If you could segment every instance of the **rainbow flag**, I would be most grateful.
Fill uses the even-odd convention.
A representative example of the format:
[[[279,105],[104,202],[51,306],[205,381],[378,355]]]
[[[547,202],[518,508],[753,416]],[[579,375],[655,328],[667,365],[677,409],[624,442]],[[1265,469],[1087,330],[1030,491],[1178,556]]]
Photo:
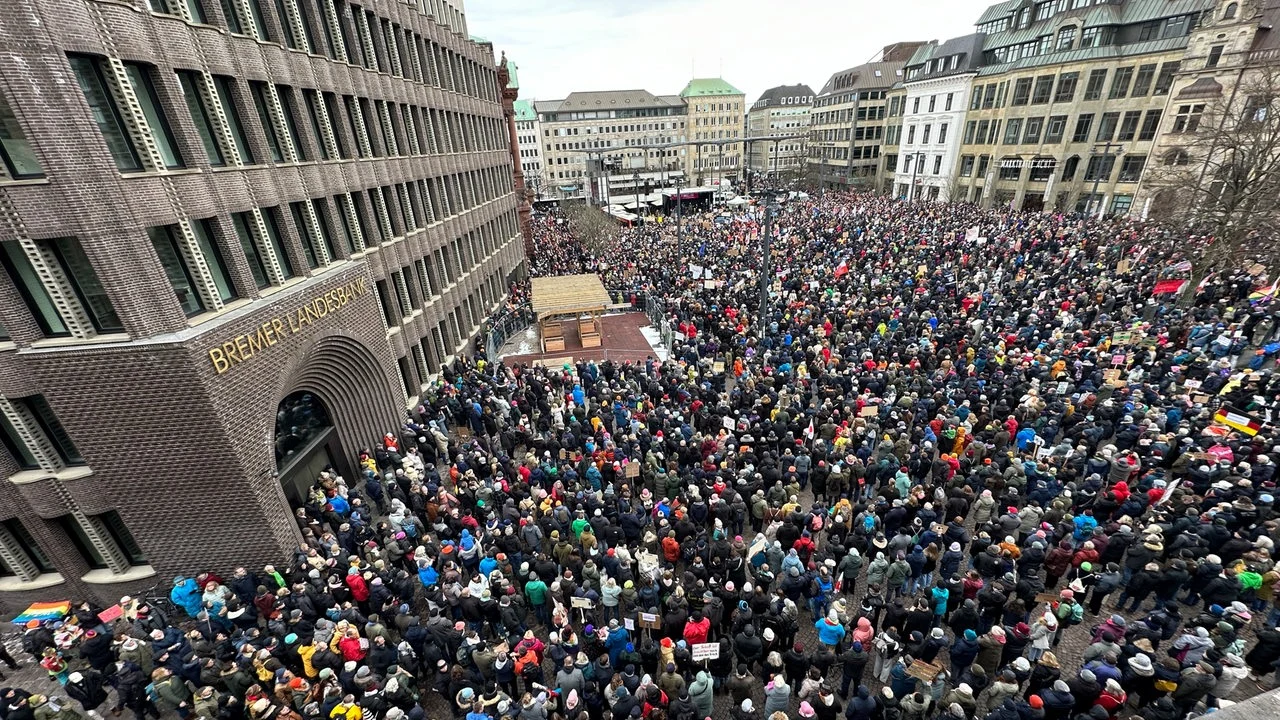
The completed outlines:
[[[11,621],[16,624],[24,624],[32,620],[37,620],[42,622],[52,620],[61,620],[70,613],[71,605],[69,601],[60,601],[58,602],[39,602],[31,604],[26,610]]]
[[[1275,297],[1280,283],[1272,283],[1270,286],[1259,288],[1250,293],[1249,299],[1252,304],[1259,304],[1268,302]]]

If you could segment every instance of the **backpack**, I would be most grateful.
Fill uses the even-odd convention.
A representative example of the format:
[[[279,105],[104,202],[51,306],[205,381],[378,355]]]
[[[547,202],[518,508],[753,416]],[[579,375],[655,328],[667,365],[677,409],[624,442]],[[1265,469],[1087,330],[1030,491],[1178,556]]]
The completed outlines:
[[[1076,602],[1071,605],[1070,615],[1068,621],[1070,625],[1076,625],[1082,622],[1084,618],[1084,609],[1081,603]]]

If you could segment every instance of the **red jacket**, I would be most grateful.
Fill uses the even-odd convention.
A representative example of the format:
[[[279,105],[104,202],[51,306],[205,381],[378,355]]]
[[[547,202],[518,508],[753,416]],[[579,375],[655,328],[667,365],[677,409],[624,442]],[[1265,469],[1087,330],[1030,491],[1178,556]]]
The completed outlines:
[[[362,576],[358,574],[348,574],[345,579],[346,584],[350,588],[353,598],[360,602],[367,601],[370,595],[368,588]]]
[[[708,642],[707,641],[710,626],[710,622],[708,618],[704,617],[699,623],[692,620],[687,621],[683,631],[683,639],[690,645]]]
[[[341,639],[338,644],[340,650],[344,661],[354,661],[358,662],[364,659],[366,652],[362,646],[360,638],[356,637],[346,636]]]

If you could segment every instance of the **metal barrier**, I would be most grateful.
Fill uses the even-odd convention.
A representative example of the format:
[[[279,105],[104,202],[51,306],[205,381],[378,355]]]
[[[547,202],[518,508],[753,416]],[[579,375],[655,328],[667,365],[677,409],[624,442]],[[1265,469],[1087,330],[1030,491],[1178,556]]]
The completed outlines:
[[[653,327],[658,330],[663,345],[670,351],[673,347],[674,333],[666,314],[665,307],[665,301],[652,295],[646,295],[644,311],[650,320]]]
[[[504,316],[484,330],[486,357],[496,361],[502,348],[512,336],[525,330],[532,322],[531,312],[525,307],[515,312]]]

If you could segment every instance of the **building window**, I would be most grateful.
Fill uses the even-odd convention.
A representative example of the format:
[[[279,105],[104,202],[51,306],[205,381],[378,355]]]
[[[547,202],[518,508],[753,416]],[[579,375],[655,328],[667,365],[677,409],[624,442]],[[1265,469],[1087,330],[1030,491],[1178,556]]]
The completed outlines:
[[[266,259],[262,253],[257,240],[257,234],[254,230],[255,221],[252,213],[246,212],[233,214],[233,223],[242,248],[247,260],[257,288],[261,290],[272,284],[271,276],[268,272]]]
[[[1030,99],[1033,80],[1032,78],[1019,78],[1015,83],[1011,103],[1014,106],[1020,106],[1027,105]]]
[[[87,565],[93,569],[110,569],[113,563],[102,553],[105,549],[113,561],[117,552],[126,566],[143,566],[149,564],[115,510],[99,515],[83,517],[83,521],[73,514],[61,516],[57,522]],[[108,543],[115,547],[99,547]]]
[[[1119,182],[1136,182],[1139,180],[1147,159],[1147,155],[1126,155],[1122,162],[1119,177]]]
[[[1115,163],[1116,156],[1111,154],[1091,155],[1084,176],[1084,181],[1093,181],[1108,182],[1113,172]]]
[[[1033,159],[1029,176],[1029,180],[1035,182],[1043,182],[1048,181],[1053,174],[1056,166],[1056,161],[1052,158],[1038,157]]]
[[[963,177],[968,177],[972,175],[975,167],[975,157],[972,155],[965,155],[961,157],[961,161],[959,175]]]
[[[1081,35],[1080,48],[1082,49],[1101,46],[1101,28],[1097,27],[1084,28]]]
[[[44,173],[10,106],[4,97],[0,97],[0,156],[3,160],[6,172],[12,179],[22,179],[43,177]]]
[[[186,103],[211,165],[216,166],[225,166],[226,162],[201,91],[203,80],[199,73],[192,71],[179,71],[178,75]]]
[[[11,423],[5,414],[0,413],[0,439],[20,470],[40,470],[41,466],[38,460],[31,451],[24,440]]]
[[[3,540],[13,539],[14,544],[4,543],[10,551],[21,555],[19,561],[28,561],[37,573],[55,573],[56,569],[50,560],[20,520],[15,518],[0,522],[0,538],[6,532],[11,537]]]
[[[1102,114],[1100,118],[1097,133],[1095,137],[1095,142],[1110,142],[1113,138],[1119,123],[1120,112],[1108,112]]]
[[[260,211],[266,231],[266,239],[270,244],[278,262],[282,277],[286,279],[295,277],[299,274],[295,269],[282,241],[276,216],[279,208],[264,208]]]
[[[1077,120],[1072,138],[1072,142],[1087,142],[1090,135],[1094,115],[1090,113],[1078,115]]]
[[[307,161],[309,157],[305,146],[302,142],[296,123],[296,111],[293,99],[293,91],[291,87],[283,85],[276,85],[276,92],[280,106],[284,126],[297,158],[301,161]]]
[[[1005,124],[1005,130],[1003,140],[1003,144],[1017,144],[1022,131],[1022,119],[1018,118],[1009,118]]]
[[[1049,103],[1054,82],[1054,76],[1041,76],[1036,79],[1031,101],[1032,104],[1040,104]]]
[[[1067,72],[1061,74],[1058,79],[1057,88],[1054,97],[1054,103],[1069,103],[1073,101],[1079,77],[1079,72]]]
[[[1138,136],[1138,141],[1150,141],[1154,139],[1158,131],[1162,114],[1161,110],[1156,109],[1147,111],[1143,120],[1142,126]]]
[[[1207,68],[1214,68],[1219,65],[1225,46],[1221,45],[1213,45],[1210,49],[1205,66]]]
[[[1175,74],[1180,70],[1180,61],[1176,61],[1163,62],[1155,82],[1154,95],[1167,95],[1170,91],[1174,80]]]
[[[1055,50],[1060,51],[1070,50],[1074,44],[1077,33],[1077,27],[1073,25],[1064,27],[1058,31]]]
[[[123,172],[137,172],[144,169],[132,138],[122,117],[103,74],[102,63],[93,57],[73,55],[69,57],[71,65],[98,128],[105,140],[118,169]]]
[[[237,296],[234,286],[230,280],[229,270],[220,250],[213,238],[214,234],[211,219],[191,220],[190,225],[196,239],[197,247],[203,259],[213,281],[213,289],[222,302],[229,302]]]
[[[1204,104],[1179,105],[1173,126],[1172,131],[1176,133],[1191,132],[1195,132],[1198,128],[1205,106]]]
[[[1113,77],[1108,98],[1109,99],[1121,99],[1127,97],[1134,72],[1134,67],[1123,67],[1117,69]]]
[[[61,423],[43,395],[33,395],[27,397],[11,399],[10,402],[14,407],[23,409],[36,424],[41,432],[65,465],[72,466],[84,465],[85,461]]]
[[[225,76],[213,76],[214,88],[225,117],[234,144],[242,164],[247,165],[255,165],[255,159],[249,146],[241,117],[237,108],[232,90],[233,79]]]
[[[45,336],[62,336],[71,335],[69,330],[57,309],[52,298],[19,242],[13,241],[0,243],[0,260],[31,314]]]
[[[1033,144],[1039,142],[1044,123],[1044,118],[1040,117],[1035,117],[1026,119],[1026,125],[1023,143],[1028,144]]]
[[[1238,3],[1233,2],[1228,4],[1224,11],[1223,18],[1225,20],[1235,19],[1237,17],[1238,7]]]
[[[1150,91],[1151,86],[1154,80],[1157,66],[1155,63],[1140,65],[1135,76],[1132,90],[1131,97],[1145,97]]]
[[[1104,88],[1108,70],[1104,69],[1091,70],[1083,98],[1084,101],[1092,101],[1100,99]]]
[[[206,308],[198,290],[198,286],[194,276],[184,260],[176,235],[177,226],[156,226],[146,230],[169,281],[186,316],[191,317],[204,312]]]
[[[105,289],[92,265],[85,254],[79,241],[71,237],[38,241],[56,257],[63,272],[96,330],[100,333],[124,331],[123,325],[117,315]]]
[[[278,163],[284,161],[280,139],[270,111],[271,102],[267,85],[260,82],[251,82],[250,86],[256,110],[266,138],[273,160]]]

